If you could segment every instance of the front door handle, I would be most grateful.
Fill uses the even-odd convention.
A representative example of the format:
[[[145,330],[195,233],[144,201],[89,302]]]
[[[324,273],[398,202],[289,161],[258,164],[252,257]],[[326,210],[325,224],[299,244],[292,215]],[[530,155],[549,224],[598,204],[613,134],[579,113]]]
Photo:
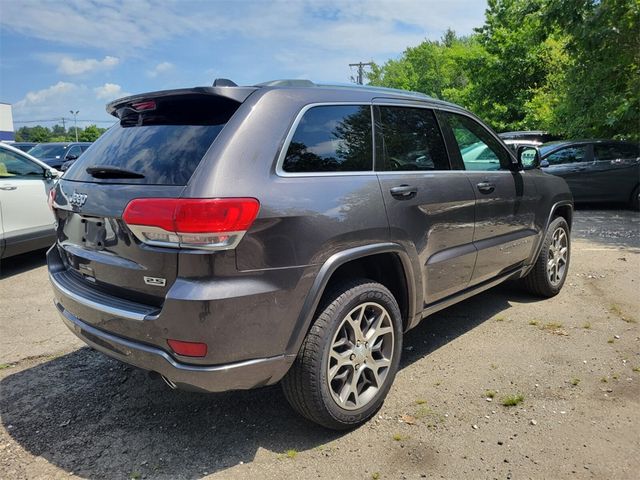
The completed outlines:
[[[491,193],[495,190],[495,186],[493,183],[487,182],[481,182],[477,184],[477,186],[478,190],[482,193],[487,194]]]
[[[413,198],[417,193],[417,187],[408,185],[399,185],[401,186],[392,187],[390,190],[391,195],[396,198],[402,200]]]
[[[4,186],[0,186],[0,190],[10,191],[12,190],[16,190],[17,188],[16,186],[10,185],[6,185]]]

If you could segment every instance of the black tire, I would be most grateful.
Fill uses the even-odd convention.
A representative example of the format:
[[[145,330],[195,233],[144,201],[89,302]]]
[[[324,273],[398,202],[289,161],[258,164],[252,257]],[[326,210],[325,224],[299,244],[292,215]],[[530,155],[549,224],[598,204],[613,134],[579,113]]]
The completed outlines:
[[[293,408],[300,414],[310,420],[327,428],[337,430],[349,429],[365,422],[380,409],[398,370],[402,347],[402,321],[398,304],[389,290],[379,283],[365,279],[356,279],[339,284],[328,293],[319,307],[316,316],[293,365],[281,383],[286,398]],[[394,346],[384,380],[369,401],[360,408],[344,409],[334,398],[328,378],[329,359],[332,349],[332,343],[348,314],[361,305],[372,303],[382,307],[388,314],[393,333],[392,340],[385,340]],[[355,374],[357,367],[353,367],[351,371]]]
[[[632,193],[630,198],[629,205],[631,209],[636,211],[640,210],[640,192],[639,188],[640,186],[636,186]]]
[[[566,279],[570,265],[571,249],[570,233],[568,225],[566,221],[563,217],[556,217],[550,224],[544,239],[542,247],[537,260],[530,272],[522,279],[522,284],[527,291],[536,295],[549,298],[558,294],[562,288]],[[550,247],[552,243],[554,234],[559,229],[563,229],[567,240],[567,247],[566,262],[560,279],[556,282],[551,281],[547,268],[548,263],[550,259]]]

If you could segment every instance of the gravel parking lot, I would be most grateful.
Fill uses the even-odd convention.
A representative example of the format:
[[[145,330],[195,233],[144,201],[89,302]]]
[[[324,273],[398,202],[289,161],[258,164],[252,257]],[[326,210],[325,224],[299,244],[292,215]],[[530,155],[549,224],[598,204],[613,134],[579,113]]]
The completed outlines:
[[[384,406],[373,421],[347,434],[326,431],[295,416],[277,387],[209,395],[173,391],[142,373],[85,348],[60,322],[52,304],[43,251],[4,261],[0,275],[0,478],[260,478],[417,478],[637,478],[640,467],[640,330],[639,325],[640,215],[631,211],[579,209],[574,223],[572,261],[566,285],[559,296],[542,302],[509,286],[501,286],[433,316],[406,336],[402,367]]]

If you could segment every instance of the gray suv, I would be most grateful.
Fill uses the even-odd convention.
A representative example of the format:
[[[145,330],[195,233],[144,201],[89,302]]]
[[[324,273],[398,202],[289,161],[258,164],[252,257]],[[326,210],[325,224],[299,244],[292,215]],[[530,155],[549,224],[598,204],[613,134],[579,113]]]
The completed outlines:
[[[381,405],[398,371],[403,334],[431,314],[507,280],[519,280],[533,293],[547,298],[559,293],[569,267],[572,197],[564,180],[535,169],[526,171],[494,132],[461,107],[409,92],[377,88],[316,85],[306,81],[277,81],[246,88],[218,81],[213,86],[150,93],[124,98],[107,105],[107,111],[119,119],[65,174],[50,195],[57,222],[57,242],[48,253],[48,267],[57,307],[65,324],[88,345],[112,357],[162,377],[170,387],[215,391],[253,388],[280,382],[293,408],[308,419],[335,430],[352,427],[369,419]]]

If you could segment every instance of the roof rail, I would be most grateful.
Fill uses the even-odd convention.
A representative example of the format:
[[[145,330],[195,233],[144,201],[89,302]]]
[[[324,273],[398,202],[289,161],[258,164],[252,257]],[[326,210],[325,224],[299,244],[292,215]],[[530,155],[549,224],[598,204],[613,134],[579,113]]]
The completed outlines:
[[[309,80],[301,79],[279,79],[260,83],[254,86],[263,87],[312,87],[316,85],[315,83]]]

